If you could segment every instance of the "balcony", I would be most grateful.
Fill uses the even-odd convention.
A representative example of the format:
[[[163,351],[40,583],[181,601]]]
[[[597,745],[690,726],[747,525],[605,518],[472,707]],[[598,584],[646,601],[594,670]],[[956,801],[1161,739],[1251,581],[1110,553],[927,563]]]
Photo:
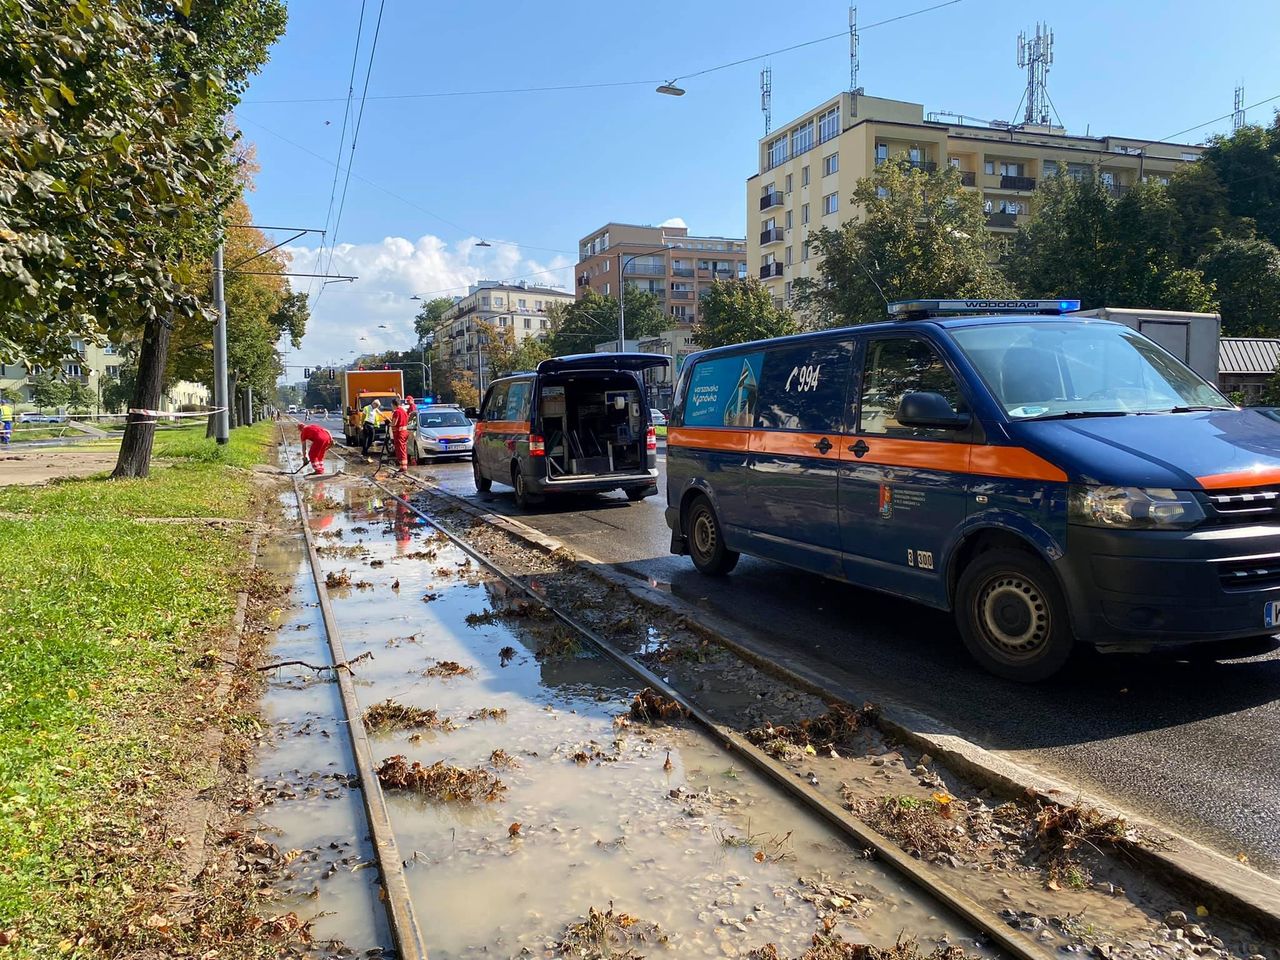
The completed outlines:
[[[1000,176],[1000,189],[1031,191],[1035,189],[1036,185],[1036,179],[1031,177],[1004,175]]]
[[[672,300],[681,300],[685,301],[692,300],[694,295],[692,291],[680,290],[673,290],[669,293]]]
[[[783,276],[784,265],[780,262],[775,262],[762,266],[759,272],[759,278],[763,280]]]
[[[685,278],[692,278],[694,275],[694,269],[689,267],[674,267],[671,272],[673,276]]]
[[[959,170],[962,186],[971,187],[976,186],[976,173],[973,171]]]
[[[711,279],[712,274],[710,269],[697,268],[696,275],[697,279]]]
[[[762,196],[760,202],[760,210],[765,210],[775,206],[780,206],[783,202],[783,194],[777,191],[773,191]]]
[[[760,242],[761,246],[784,241],[784,234],[782,228],[773,227],[762,231],[760,235]]]
[[[908,165],[913,168],[921,170],[927,173],[932,173],[937,171],[937,163],[933,161],[921,160],[908,160]]]
[[[1116,183],[1104,183],[1104,187],[1109,194],[1114,197],[1120,197],[1128,193],[1132,185]]]
[[[668,272],[666,263],[656,264],[652,264],[632,262],[626,264],[623,271],[624,275],[654,276],[666,276]]]
[[[987,215],[987,226],[990,228],[1014,228],[1017,224],[1017,218],[1016,214],[1001,212],[992,212]]]

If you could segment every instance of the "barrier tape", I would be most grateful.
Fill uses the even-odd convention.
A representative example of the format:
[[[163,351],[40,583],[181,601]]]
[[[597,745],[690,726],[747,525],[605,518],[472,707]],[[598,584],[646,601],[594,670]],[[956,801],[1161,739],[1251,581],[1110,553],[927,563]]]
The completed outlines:
[[[149,424],[158,423],[160,418],[169,419],[196,418],[206,418],[211,415],[222,412],[228,408],[212,408],[208,410],[195,412],[172,412],[134,408],[128,408],[128,414],[131,418],[135,415],[149,417],[155,419],[131,419],[130,422],[134,424]]]

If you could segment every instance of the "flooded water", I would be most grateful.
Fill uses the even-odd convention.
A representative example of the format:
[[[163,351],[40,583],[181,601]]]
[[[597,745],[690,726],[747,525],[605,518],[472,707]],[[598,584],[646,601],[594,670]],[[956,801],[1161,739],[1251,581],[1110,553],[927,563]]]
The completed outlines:
[[[565,928],[595,908],[613,908],[659,926],[666,940],[637,947],[643,955],[733,957],[772,941],[786,955],[799,954],[825,921],[849,940],[891,944],[903,931],[928,944],[943,937],[981,955],[966,930],[930,904],[720,750],[695,728],[621,721],[639,687],[633,677],[585,648],[539,658],[537,652],[556,628],[538,617],[492,617],[488,611],[507,606],[506,589],[402,506],[353,476],[306,486],[325,571],[352,583],[329,590],[348,658],[373,654],[354,668],[362,706],[388,699],[440,712],[455,728],[374,734],[375,760],[398,754],[427,765],[438,761],[497,774],[506,788],[497,800],[470,805],[430,802],[412,794],[388,790],[388,802],[416,911],[433,958],[552,956]],[[255,773],[269,786],[281,780],[286,796],[259,814],[280,848],[301,850],[295,873],[272,910],[292,909],[315,920],[317,939],[338,938],[358,954],[389,942],[371,859],[359,793],[348,779],[352,771],[337,685],[292,667],[273,679],[262,706],[277,736],[258,758]],[[264,551],[262,563],[295,580],[298,601],[282,623],[272,657],[328,663],[327,645],[299,542],[291,540]],[[440,661],[454,661],[468,671],[458,677],[429,676],[424,672]],[[490,761],[496,749],[515,759],[510,766]],[[479,719],[486,708],[499,718]]]

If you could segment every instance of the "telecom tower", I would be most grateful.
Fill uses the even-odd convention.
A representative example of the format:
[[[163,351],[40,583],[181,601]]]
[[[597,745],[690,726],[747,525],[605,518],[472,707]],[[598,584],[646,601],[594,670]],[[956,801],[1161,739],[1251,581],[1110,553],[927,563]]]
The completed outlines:
[[[850,94],[857,95],[860,91],[858,84],[858,76],[860,64],[858,51],[860,40],[857,28],[857,6],[850,5],[849,11],[850,57]]]
[[[771,113],[771,66],[765,66],[762,70],[760,76],[761,104],[761,110],[764,116],[765,130],[766,137],[771,131],[772,120]]]
[[[1024,96],[1026,107],[1023,119],[1024,124],[1050,125],[1050,106],[1047,91],[1047,75],[1053,60],[1053,34],[1046,25],[1036,23],[1034,37],[1028,37],[1025,32],[1020,32],[1018,39],[1018,67],[1027,69],[1027,88]]]
[[[1233,133],[1240,130],[1245,124],[1244,95],[1244,87],[1242,85],[1235,87],[1234,96],[1234,111],[1232,117],[1232,127]]]

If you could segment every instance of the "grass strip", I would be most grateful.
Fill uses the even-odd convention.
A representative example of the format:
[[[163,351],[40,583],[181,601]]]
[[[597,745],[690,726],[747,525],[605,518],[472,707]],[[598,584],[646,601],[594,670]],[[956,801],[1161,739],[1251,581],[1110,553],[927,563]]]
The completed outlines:
[[[198,700],[211,688],[209,669],[198,666],[201,656],[230,625],[236,590],[246,574],[246,536],[241,530],[135,522],[136,517],[222,517],[247,520],[254,511],[250,472],[238,469],[263,459],[275,430],[270,423],[237,430],[224,448],[204,439],[201,426],[157,438],[157,454],[181,460],[155,467],[149,480],[67,479],[39,488],[0,488],[0,533],[10,574],[0,596],[0,948],[0,956],[102,956],[107,936],[149,927],[139,886],[156,886],[176,875],[176,865],[148,859],[148,842],[155,842],[156,812],[179,783],[191,781],[187,755],[215,708]]]

